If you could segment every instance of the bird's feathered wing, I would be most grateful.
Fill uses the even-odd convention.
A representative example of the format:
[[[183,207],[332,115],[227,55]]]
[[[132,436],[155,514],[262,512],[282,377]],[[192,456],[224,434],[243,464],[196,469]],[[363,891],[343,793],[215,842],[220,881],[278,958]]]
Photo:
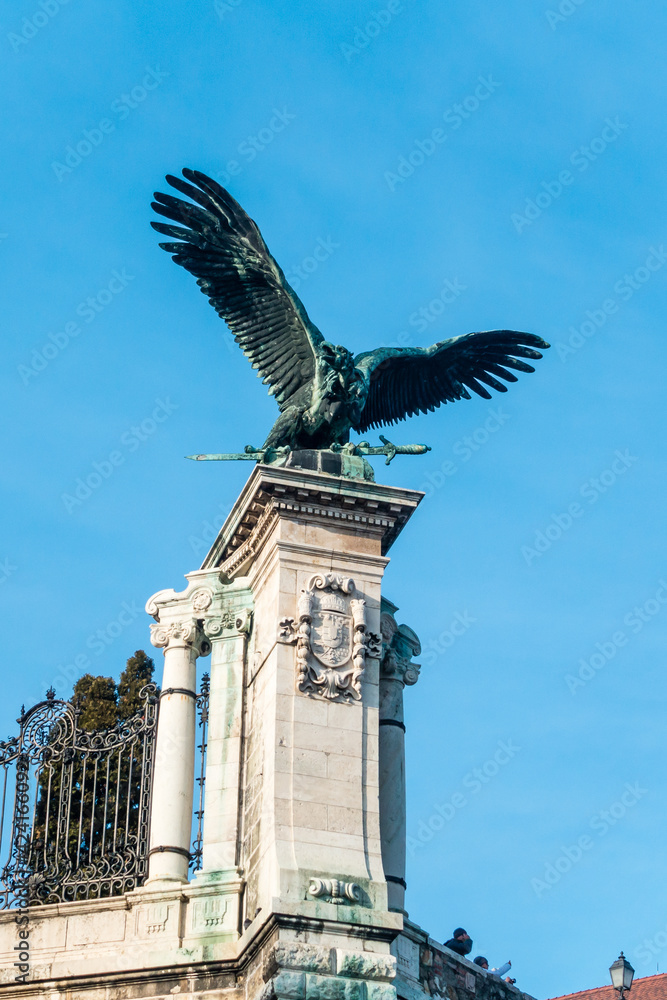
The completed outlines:
[[[492,398],[486,386],[505,393],[508,389],[501,379],[510,382],[518,381],[513,371],[533,372],[534,368],[520,358],[540,359],[542,355],[537,348],[545,349],[551,346],[540,338],[531,334],[505,330],[467,334],[437,343],[429,348],[381,348],[355,357],[355,366],[370,375],[370,390],[355,430],[362,432],[383,424],[390,424],[421,412],[426,413],[445,403],[471,397],[469,390],[487,399]]]
[[[244,352],[283,410],[297,390],[315,376],[317,346],[325,339],[309,319],[303,305],[268,249],[257,226],[224,188],[201,172],[183,169],[184,181],[168,174],[166,178],[170,185],[189,197],[195,205],[167,194],[155,193],[154,210],[186,228],[152,222],[154,230],[183,242],[159,244],[176,262],[191,272],[217,312],[226,322]]]

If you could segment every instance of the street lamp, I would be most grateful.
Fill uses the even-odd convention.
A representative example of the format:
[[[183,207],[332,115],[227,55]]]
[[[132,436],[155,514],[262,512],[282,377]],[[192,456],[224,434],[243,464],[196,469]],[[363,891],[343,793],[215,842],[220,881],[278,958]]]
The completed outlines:
[[[623,1000],[623,993],[630,990],[633,982],[634,970],[621,951],[619,958],[610,967],[610,972],[613,988],[619,992],[620,1000]]]

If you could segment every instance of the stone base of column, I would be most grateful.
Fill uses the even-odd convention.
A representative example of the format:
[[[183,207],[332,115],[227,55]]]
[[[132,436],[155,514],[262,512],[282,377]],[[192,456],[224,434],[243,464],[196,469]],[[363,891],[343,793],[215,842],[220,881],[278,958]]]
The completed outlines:
[[[244,932],[242,907],[244,887],[244,881],[237,870],[208,872],[199,871],[185,892],[186,896],[199,911],[198,917],[193,918],[193,930],[209,932],[223,935],[225,941],[238,941]]]

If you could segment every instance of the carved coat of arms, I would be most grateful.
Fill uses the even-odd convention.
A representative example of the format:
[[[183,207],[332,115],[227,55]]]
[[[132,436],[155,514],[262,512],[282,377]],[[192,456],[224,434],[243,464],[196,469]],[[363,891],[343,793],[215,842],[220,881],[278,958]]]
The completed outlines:
[[[354,598],[355,586],[351,579],[328,574],[319,574],[312,577],[298,599],[298,619],[283,619],[280,623],[278,640],[296,645],[297,689],[305,693],[314,694],[334,701],[351,701],[361,699],[361,678],[367,656],[380,656],[380,637],[367,631],[365,600]]]

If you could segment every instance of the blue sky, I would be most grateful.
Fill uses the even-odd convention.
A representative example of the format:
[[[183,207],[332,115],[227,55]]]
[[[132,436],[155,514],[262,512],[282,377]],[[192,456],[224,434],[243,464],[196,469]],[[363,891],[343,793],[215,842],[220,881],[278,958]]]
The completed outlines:
[[[1,732],[13,733],[19,705],[36,700],[51,682],[67,694],[78,664],[117,677],[128,655],[149,642],[145,598],[197,567],[248,472],[248,465],[194,465],[181,456],[262,442],[276,414],[274,405],[191,278],[157,248],[149,203],[164,174],[188,165],[220,177],[254,218],[324,335],[359,352],[386,343],[421,345],[471,330],[506,327],[535,332],[555,345],[537,370],[492,402],[464,401],[392,429],[393,441],[431,443],[430,455],[377,466],[378,480],[426,491],[427,496],[393,551],[384,590],[424,642],[422,677],[408,692],[409,914],[441,942],[461,923],[494,965],[511,958],[520,988],[541,998],[599,985],[622,947],[642,976],[667,967],[665,888],[665,681],[667,547],[661,518],[666,483],[663,388],[667,355],[663,327],[667,248],[665,218],[664,7],[607,0],[547,1],[278,3],[258,0],[154,4],[82,2],[19,0],[4,8],[0,29],[5,134],[0,223],[4,326],[1,592],[5,623]],[[98,467],[108,475],[76,504],[66,499]]]

